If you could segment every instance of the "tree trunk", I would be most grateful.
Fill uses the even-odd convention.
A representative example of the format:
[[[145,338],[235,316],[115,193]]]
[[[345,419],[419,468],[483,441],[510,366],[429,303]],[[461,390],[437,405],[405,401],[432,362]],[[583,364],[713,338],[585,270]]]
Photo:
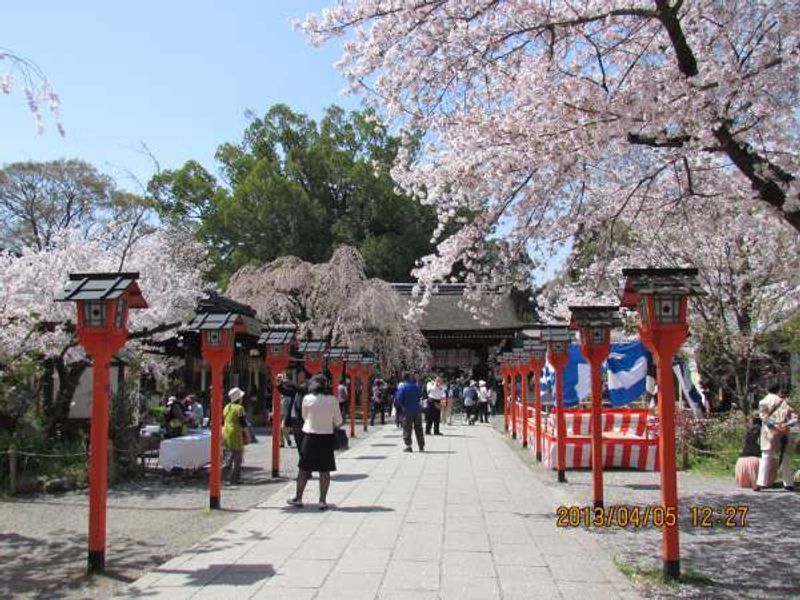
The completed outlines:
[[[84,372],[90,365],[90,361],[84,360],[66,365],[61,357],[53,360],[59,381],[59,389],[53,400],[52,404],[43,416],[46,429],[50,435],[55,435],[59,427],[68,417],[72,399]]]

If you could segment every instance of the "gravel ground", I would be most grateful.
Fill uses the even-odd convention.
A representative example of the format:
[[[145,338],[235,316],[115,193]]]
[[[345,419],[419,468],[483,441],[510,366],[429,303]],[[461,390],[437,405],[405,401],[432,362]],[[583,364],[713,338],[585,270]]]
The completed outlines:
[[[780,487],[758,493],[737,488],[733,478],[704,477],[687,472],[678,472],[681,561],[683,573],[693,572],[710,579],[710,584],[677,586],[669,588],[639,581],[636,588],[647,598],[686,598],[711,600],[800,598],[800,583],[797,578],[800,567],[800,555],[796,550],[795,532],[800,530],[800,495],[786,492]],[[661,529],[651,528],[606,528],[590,530],[617,560],[646,569],[661,570]],[[604,473],[605,505],[660,505],[660,481],[658,473],[616,470]],[[567,485],[557,483],[555,471],[546,471],[535,460],[533,454],[513,442],[535,477],[550,487],[561,490],[572,505],[592,506],[591,470],[567,471]],[[711,506],[718,510],[731,505],[748,507],[746,527],[736,529],[726,529],[717,524],[713,528],[701,529],[692,526],[689,514],[690,506]],[[495,419],[495,427],[502,430],[503,422]]]
[[[0,598],[85,599],[102,599],[111,597],[115,591],[144,573],[209,536],[247,510],[283,488],[296,474],[297,454],[293,447],[281,453],[281,478],[271,479],[271,437],[264,431],[255,430],[259,441],[247,447],[241,485],[222,487],[222,511],[209,511],[206,475],[165,478],[153,472],[141,480],[113,487],[108,493],[106,575],[90,577],[85,575],[86,540],[88,517],[88,498],[85,491],[53,495],[43,495],[0,501]],[[357,439],[351,441],[351,447],[359,443],[366,437],[357,429]],[[306,493],[316,493],[312,483]]]

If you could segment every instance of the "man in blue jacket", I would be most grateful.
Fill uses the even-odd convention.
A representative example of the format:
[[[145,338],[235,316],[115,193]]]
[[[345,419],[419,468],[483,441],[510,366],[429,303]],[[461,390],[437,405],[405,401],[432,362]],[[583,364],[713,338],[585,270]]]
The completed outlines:
[[[404,422],[403,433],[404,440],[406,447],[404,452],[412,452],[412,448],[411,431],[413,427],[417,442],[420,451],[424,453],[424,435],[421,416],[422,412],[421,400],[422,392],[421,388],[409,372],[403,373],[403,380],[398,387],[395,396],[396,401],[402,409]]]

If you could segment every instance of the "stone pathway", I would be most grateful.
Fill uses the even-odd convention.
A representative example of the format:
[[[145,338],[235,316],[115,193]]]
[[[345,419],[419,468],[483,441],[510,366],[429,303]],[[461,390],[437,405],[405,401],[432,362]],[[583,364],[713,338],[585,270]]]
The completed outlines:
[[[291,495],[290,486],[240,517],[213,536],[139,579],[124,591],[122,597],[133,598],[338,599],[505,599],[638,598],[637,594],[617,569],[602,546],[586,531],[559,529],[555,526],[555,509],[566,497],[540,483],[498,433],[489,425],[446,427],[445,436],[428,438],[426,453],[403,454],[400,432],[391,425],[376,429],[367,442],[337,457],[338,472],[334,476],[329,499],[337,509],[322,513],[310,502],[303,510],[288,509],[283,502]],[[305,501],[315,500],[317,480],[308,483]]]

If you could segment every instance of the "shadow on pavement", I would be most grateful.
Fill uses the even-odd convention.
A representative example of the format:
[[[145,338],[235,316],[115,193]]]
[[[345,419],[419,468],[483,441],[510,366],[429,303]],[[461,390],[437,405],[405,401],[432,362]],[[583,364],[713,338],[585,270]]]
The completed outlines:
[[[226,564],[211,564],[201,569],[169,569],[159,568],[154,571],[165,575],[170,574],[185,575],[186,579],[185,586],[190,587],[197,587],[206,585],[247,586],[272,577],[276,572],[272,564],[246,564],[238,563],[234,565]],[[143,598],[157,594],[162,592],[151,590],[141,590],[135,587],[131,587],[126,590],[126,597],[137,598]]]
[[[368,477],[368,474],[358,473],[341,473],[339,474],[331,475],[331,481],[338,481],[342,482],[353,481],[364,479]]]
[[[391,512],[395,511],[395,509],[389,507],[370,505],[366,506],[332,506],[332,510],[337,512],[354,513],[368,513]]]

